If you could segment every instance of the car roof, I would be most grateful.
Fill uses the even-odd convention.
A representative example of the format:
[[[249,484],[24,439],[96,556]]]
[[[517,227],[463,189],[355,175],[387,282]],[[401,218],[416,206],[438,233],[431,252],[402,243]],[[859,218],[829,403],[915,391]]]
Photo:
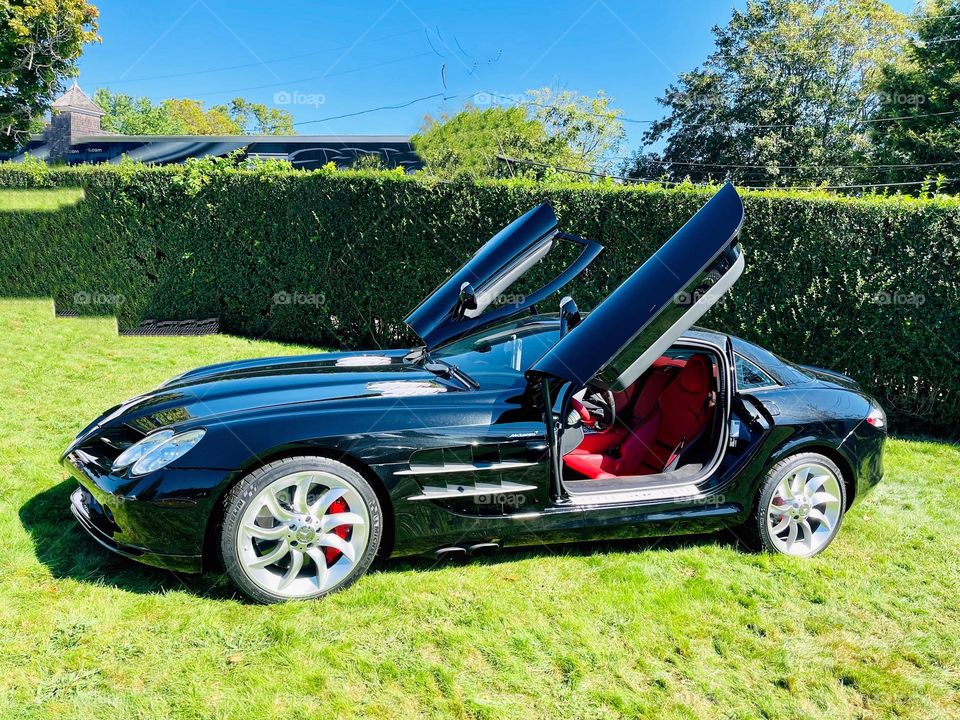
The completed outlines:
[[[746,358],[773,376],[780,384],[787,385],[803,384],[812,381],[800,368],[785,362],[775,354],[763,347],[740,337],[698,326],[692,326],[677,341],[690,340],[706,342],[723,347],[727,338],[732,342],[734,352]],[[524,317],[523,323],[544,323],[559,324],[559,315],[556,313],[544,313]]]
[[[715,344],[723,345],[728,337],[733,337],[726,334],[698,326],[693,326],[681,336],[680,340],[687,339],[692,339],[706,341]]]

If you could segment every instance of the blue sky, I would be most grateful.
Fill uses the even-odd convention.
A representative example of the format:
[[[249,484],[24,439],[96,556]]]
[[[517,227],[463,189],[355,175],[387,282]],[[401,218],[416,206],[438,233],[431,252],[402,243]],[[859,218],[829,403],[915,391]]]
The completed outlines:
[[[593,0],[446,2],[431,0],[365,0],[350,3],[284,0],[93,0],[100,9],[102,44],[88,47],[80,63],[79,85],[89,93],[100,87],[158,99],[190,96],[215,105],[238,95],[289,109],[299,123],[437,96],[399,108],[297,126],[301,134],[408,134],[416,131],[425,113],[456,110],[469,98],[488,103],[488,92],[508,96],[546,85],[592,94],[605,89],[631,119],[651,119],[663,115],[655,99],[679,72],[696,67],[712,49],[711,25],[727,23],[732,7],[746,4],[729,0],[703,0],[672,2]],[[626,123],[629,149],[638,146],[645,124]],[[892,0],[896,10],[911,12],[912,0]]]

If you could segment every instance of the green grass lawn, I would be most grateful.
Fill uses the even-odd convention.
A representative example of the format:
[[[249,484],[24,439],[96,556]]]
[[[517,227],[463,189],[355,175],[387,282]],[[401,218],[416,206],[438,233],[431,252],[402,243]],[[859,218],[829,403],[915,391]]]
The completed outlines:
[[[324,601],[263,607],[241,602],[223,578],[178,576],[114,557],[85,536],[68,512],[70,484],[56,460],[77,431],[103,409],[192,366],[241,357],[298,352],[297,348],[228,337],[174,338],[117,338],[112,319],[54,319],[49,301],[1,301],[0,306],[0,675],[0,718],[334,718],[339,717],[582,718],[589,717],[782,718],[892,717],[960,717],[960,449],[946,444],[895,440],[888,445],[886,480],[850,512],[834,545],[813,561],[745,553],[727,535],[510,552],[461,565],[435,565],[426,561],[395,562]]]
[[[63,189],[17,190],[6,189],[0,190],[0,212],[11,211],[55,211],[68,206],[73,205],[83,199],[84,191],[79,188],[67,188]]]

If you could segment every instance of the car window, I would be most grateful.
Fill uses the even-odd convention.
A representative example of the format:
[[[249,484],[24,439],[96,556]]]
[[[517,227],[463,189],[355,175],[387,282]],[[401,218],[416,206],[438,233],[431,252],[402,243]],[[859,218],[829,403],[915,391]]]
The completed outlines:
[[[740,390],[747,390],[778,385],[766,372],[764,372],[759,366],[739,355],[735,355],[735,365],[737,381],[737,385]]]
[[[684,348],[670,347],[662,354],[666,357],[676,360],[688,361],[694,354],[702,353],[702,351],[697,349]]]

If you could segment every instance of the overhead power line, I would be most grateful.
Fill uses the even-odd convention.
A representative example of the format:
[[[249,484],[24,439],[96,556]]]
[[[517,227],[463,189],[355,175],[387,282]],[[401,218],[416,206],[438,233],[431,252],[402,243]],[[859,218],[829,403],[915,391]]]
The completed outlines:
[[[203,93],[193,93],[191,97],[204,97],[212,95],[218,95],[279,87],[290,87],[297,84],[317,81],[349,74],[360,72],[419,58],[432,55],[432,52],[421,52],[392,59],[369,65],[305,78],[280,80],[259,85],[223,90],[212,91]]]
[[[906,115],[886,117],[867,119],[857,121],[863,123],[870,123],[903,120],[922,119],[920,118],[954,115],[960,114],[960,111],[943,111],[939,112],[911,115]]]
[[[779,124],[775,123],[769,124],[746,124],[735,122],[722,123],[717,121],[706,123],[683,123],[684,127],[692,128],[701,127],[712,127],[720,125],[728,126],[733,125],[745,129],[784,129],[802,127],[808,127],[808,125],[797,123]],[[960,110],[956,111],[947,111],[909,115],[890,116],[884,117],[856,119],[851,123],[857,125],[865,125],[884,122],[890,122],[902,120],[915,120],[929,117],[959,115]]]
[[[924,22],[937,19],[941,19],[952,18],[960,20],[960,14],[956,13],[933,15],[926,15],[922,13],[906,13],[902,16],[915,22]],[[834,24],[838,24],[845,19],[828,17],[821,17],[815,19],[807,25],[795,24],[790,25],[790,27],[796,27],[817,26]]]
[[[928,117],[955,115],[960,114],[960,110],[912,115],[905,115],[855,120],[855,124],[865,124],[901,120],[910,120]],[[514,104],[527,105],[549,109],[559,109],[559,105],[544,104],[487,91],[478,91],[470,96],[487,95],[509,101]],[[584,111],[587,115],[609,119],[616,119],[622,122],[649,124],[661,121],[659,120],[630,118],[616,113],[601,113]],[[764,129],[806,127],[802,124],[751,124],[733,123],[739,127],[747,129]],[[708,123],[682,124],[686,127],[709,127],[721,125],[728,126],[732,123],[726,122],[717,121]]]
[[[194,76],[267,65],[295,60],[341,50],[347,50],[355,45],[373,43],[421,32],[419,28],[389,34],[375,38],[361,41],[354,44],[348,44],[319,49],[294,55],[268,59],[261,61],[182,72],[134,78],[123,78],[92,83],[98,85],[115,85]]]
[[[569,173],[616,180],[632,183],[649,183],[675,186],[689,184],[701,186],[705,183],[692,183],[649,178],[638,178],[574,169],[531,160],[500,155],[498,159],[508,163],[517,163]],[[760,190],[782,189],[787,190],[812,190],[864,189],[905,186],[931,185],[931,180],[899,182],[851,184],[825,185],[791,186],[781,188],[761,186],[738,185],[741,189]],[[959,182],[959,178],[945,178],[943,182]]]
[[[774,169],[790,169],[794,170],[813,169],[825,170],[830,169],[903,169],[924,168],[960,165],[960,160],[926,163],[880,164],[817,165],[783,165],[779,164],[773,165],[722,163],[714,163],[691,161],[678,161],[662,159],[652,159],[651,162],[666,165],[671,165],[710,168],[743,169],[757,169],[761,170]],[[614,159],[629,160],[634,160],[636,156],[619,156]]]
[[[385,105],[349,113],[312,120],[304,121],[293,123],[294,126],[326,122],[328,121],[363,115],[384,110],[399,109],[407,107],[417,103],[432,99],[439,98],[445,100],[456,98],[458,95],[446,95],[442,93],[437,93],[417,98],[404,102],[392,105]]]
[[[814,56],[819,57],[833,50],[837,47],[828,43],[822,43],[824,47],[815,47],[801,48],[794,50],[767,51],[757,50],[749,53],[752,57],[770,58],[775,58],[797,56]],[[951,37],[935,38],[928,40],[913,39],[914,43],[921,46],[950,43],[960,41],[960,36],[949,36]],[[903,38],[904,41],[910,42],[912,38]],[[859,48],[847,48],[855,50]]]
[[[534,106],[546,109],[560,109],[560,106],[552,104],[545,104],[530,100],[525,100],[516,96],[509,96],[490,91],[481,91],[470,94],[470,98],[475,98],[481,95],[485,95],[502,100],[509,101],[509,104]],[[595,117],[610,119],[615,119],[625,122],[643,124],[647,124],[657,122],[656,120],[640,119],[630,118],[617,113],[601,113],[585,111],[585,114]]]
[[[290,61],[342,50],[347,50],[360,44],[367,44],[380,42],[398,37],[421,33],[423,28],[414,28],[368,39],[355,43],[329,47],[298,54],[239,64],[181,72],[131,78],[122,78],[92,82],[96,85],[116,85],[195,76],[248,68]],[[754,55],[769,57],[798,54],[819,53],[816,49],[764,53],[759,51]],[[960,41],[960,36],[935,39],[920,42],[927,45]],[[955,17],[960,21],[960,15],[954,16],[943,15],[922,18],[918,16],[908,16],[923,20],[947,17]]]
[[[956,42],[960,41],[960,36],[953,36],[955,37],[935,38],[928,40],[921,39],[916,42],[921,45],[932,45]]]
[[[921,13],[915,13],[913,14],[906,14],[905,17],[915,20],[925,21],[937,19],[952,18],[960,20],[960,14],[956,13],[933,15],[925,15]]]

